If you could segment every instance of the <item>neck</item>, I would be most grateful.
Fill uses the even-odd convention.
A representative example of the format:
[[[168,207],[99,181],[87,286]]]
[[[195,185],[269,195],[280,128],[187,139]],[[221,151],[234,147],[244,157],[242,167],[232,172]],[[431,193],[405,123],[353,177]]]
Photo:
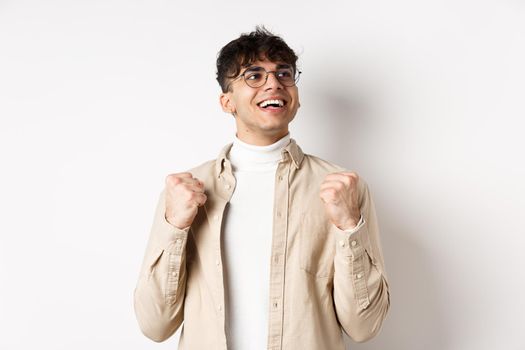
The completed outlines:
[[[237,132],[235,137],[246,144],[257,146],[266,146],[271,145],[282,139],[282,138],[289,135],[289,131],[287,130],[278,134],[270,135],[257,135],[249,133]]]

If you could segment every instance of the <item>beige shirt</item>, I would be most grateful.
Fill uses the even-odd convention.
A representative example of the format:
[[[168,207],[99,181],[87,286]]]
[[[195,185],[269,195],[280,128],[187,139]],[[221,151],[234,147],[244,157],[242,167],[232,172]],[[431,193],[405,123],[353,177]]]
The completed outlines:
[[[267,349],[334,350],[344,349],[341,329],[357,342],[367,340],[378,332],[389,308],[390,301],[374,205],[367,185],[361,177],[358,185],[361,213],[365,224],[352,234],[339,229],[328,220],[319,193],[320,186],[326,175],[344,169],[314,156],[304,154],[293,139],[282,151],[283,158],[276,171],[275,198],[270,267],[268,343]],[[225,326],[224,286],[221,244],[221,227],[224,210],[236,186],[230,162],[226,156],[232,144],[228,144],[216,160],[209,161],[189,171],[205,185],[207,201],[199,211],[191,227],[184,230],[177,229],[165,220],[165,191],[161,192],[142,268],[134,296],[136,316],[141,329],[146,336],[156,341],[163,341],[169,337],[183,324],[179,345],[180,350],[227,349]]]

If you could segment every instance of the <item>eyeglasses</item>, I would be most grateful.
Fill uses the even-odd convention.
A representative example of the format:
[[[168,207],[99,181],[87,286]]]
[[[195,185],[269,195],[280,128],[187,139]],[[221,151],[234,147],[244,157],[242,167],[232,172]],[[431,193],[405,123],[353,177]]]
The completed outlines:
[[[298,82],[301,72],[302,71],[296,71],[291,67],[287,65],[283,65],[280,69],[278,65],[278,68],[273,71],[266,71],[264,68],[257,66],[250,67],[241,74],[227,84],[226,89],[227,91],[231,83],[238,79],[242,77],[248,86],[253,88],[257,88],[263,86],[267,81],[269,74],[273,73],[274,75],[281,84],[285,86],[290,87],[294,86]]]

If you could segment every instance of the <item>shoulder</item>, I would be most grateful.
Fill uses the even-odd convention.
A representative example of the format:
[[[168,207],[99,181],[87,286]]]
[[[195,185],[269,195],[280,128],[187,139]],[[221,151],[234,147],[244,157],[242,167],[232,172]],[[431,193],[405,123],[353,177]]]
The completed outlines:
[[[359,178],[358,184],[360,192],[364,192],[368,190],[368,185],[364,178],[360,175],[358,171],[354,169],[349,169],[337,164],[314,155],[308,154],[304,154],[303,165],[308,173],[314,174],[324,179],[325,176],[332,173],[347,172],[353,172],[357,174]]]
[[[191,173],[194,177],[202,179],[203,178],[213,175],[215,167],[217,161],[216,159],[212,159],[204,162],[188,170],[187,171]]]
[[[324,172],[329,173],[347,171],[345,168],[332,162],[328,161],[317,156],[304,153],[303,165],[309,169],[318,172]]]

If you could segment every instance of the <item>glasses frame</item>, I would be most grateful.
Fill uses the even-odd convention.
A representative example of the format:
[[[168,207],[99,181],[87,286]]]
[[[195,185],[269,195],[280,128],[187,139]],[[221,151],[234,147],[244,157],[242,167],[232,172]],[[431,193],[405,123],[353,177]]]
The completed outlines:
[[[251,66],[253,67],[248,67],[243,73],[239,75],[228,83],[226,86],[226,91],[229,91],[229,88],[232,83],[242,77],[246,84],[248,86],[252,88],[258,88],[263,86],[267,83],[268,77],[270,73],[273,73],[276,79],[284,86],[288,87],[292,87],[296,85],[299,80],[302,71],[300,71],[294,70],[295,74],[294,80],[292,85],[287,85],[282,82],[277,76],[276,74],[280,69],[275,70],[271,71],[266,71],[263,67],[257,66]],[[265,82],[260,85],[255,87],[249,85],[245,77],[246,73],[252,69],[254,68],[259,68],[266,73],[266,75],[264,81]]]

